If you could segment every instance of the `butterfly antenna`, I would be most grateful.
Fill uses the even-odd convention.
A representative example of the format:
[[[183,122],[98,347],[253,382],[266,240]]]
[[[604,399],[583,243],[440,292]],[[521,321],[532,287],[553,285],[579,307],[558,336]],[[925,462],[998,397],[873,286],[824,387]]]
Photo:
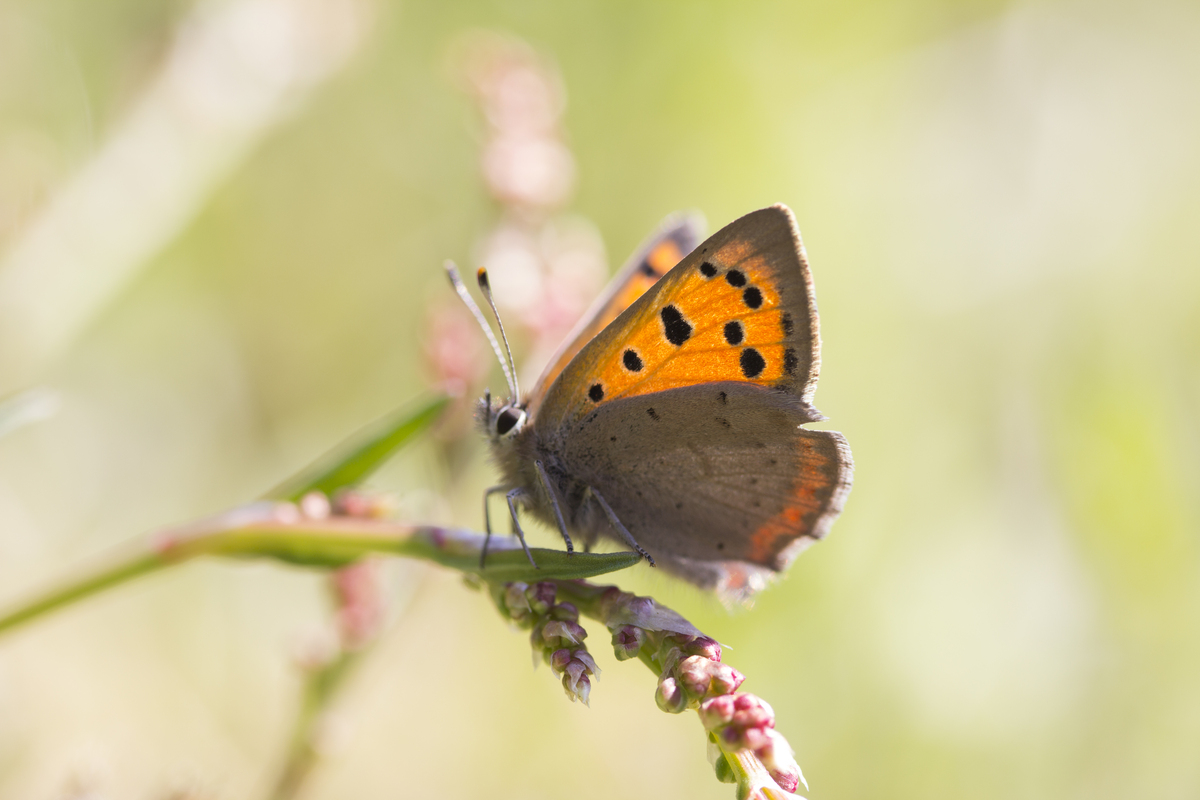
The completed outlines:
[[[474,316],[492,347],[502,368],[514,402],[519,402],[514,374],[510,368],[510,362],[505,360],[505,352],[501,347],[481,310],[469,293],[453,261],[447,260],[444,265],[453,287],[458,295]]]
[[[520,403],[516,377],[516,370],[510,347],[492,293],[486,269],[481,266],[477,272],[477,282],[497,322],[511,369],[511,377],[509,387],[513,394],[513,403]],[[506,376],[510,374],[506,370]]]

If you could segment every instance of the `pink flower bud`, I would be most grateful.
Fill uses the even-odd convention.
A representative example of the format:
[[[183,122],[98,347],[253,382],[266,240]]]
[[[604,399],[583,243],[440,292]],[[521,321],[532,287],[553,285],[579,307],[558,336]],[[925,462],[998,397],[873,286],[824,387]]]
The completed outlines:
[[[577,621],[579,617],[579,612],[575,605],[568,602],[564,602],[556,605],[549,609],[549,615],[551,619],[562,620]]]
[[[556,644],[568,645],[580,644],[587,635],[585,629],[576,622],[552,620],[546,623],[542,630],[542,638],[547,644],[552,646]]]
[[[719,643],[708,637],[700,636],[680,647],[689,655],[695,655],[702,656],[716,662],[721,662],[722,649]]]
[[[656,605],[655,601],[651,597],[633,596],[626,604],[629,612],[635,621],[648,617],[655,611]]]
[[[622,661],[637,657],[647,638],[647,633],[644,629],[631,625],[624,625],[614,631],[612,640],[615,654],[618,661]]]
[[[797,770],[794,772],[768,771],[771,776],[781,788],[788,792],[793,793],[797,793],[802,777],[797,764]]]
[[[584,666],[580,661],[572,660],[567,666],[562,679],[564,688],[571,700],[580,699],[586,706],[590,695],[591,683]]]
[[[557,588],[554,583],[544,581],[533,585],[526,593],[529,606],[537,615],[546,614],[554,604]]]
[[[566,648],[562,648],[554,651],[550,657],[550,665],[555,673],[560,674],[565,671],[572,658],[572,652]]]
[[[756,695],[747,693],[743,693],[736,695],[735,706],[738,710],[757,708],[762,709],[773,721],[775,716],[773,709],[766,701]]]
[[[361,560],[333,573],[334,588],[338,603],[337,618],[343,645],[350,650],[362,647],[374,638],[383,624],[386,608],[376,562],[372,560]]]
[[[741,673],[728,665],[710,662],[711,683],[708,691],[713,695],[731,694],[736,692],[745,679]]]
[[[526,596],[527,585],[520,582],[509,583],[504,587],[503,602],[505,611],[511,619],[519,623],[527,621],[533,614]]]
[[[720,695],[703,702],[699,710],[701,720],[706,729],[717,734],[729,750],[756,749],[766,746],[771,740],[771,730],[774,725],[774,715],[771,707],[754,695],[746,694]]]
[[[722,741],[727,748],[734,751],[760,748],[765,746],[767,742],[767,735],[761,728],[742,729],[735,725],[728,725],[720,731],[719,735]]]
[[[701,656],[688,656],[681,661],[673,671],[682,688],[686,691],[691,698],[698,699],[702,698],[708,693],[711,680],[710,665],[714,663]]]
[[[766,712],[762,709],[748,709],[744,710],[736,711],[732,719],[729,724],[742,729],[757,728],[770,728],[774,726],[774,719]]]
[[[571,677],[572,682],[576,683],[587,674],[587,668],[583,663],[575,659],[571,659],[566,666],[564,673]]]
[[[807,785],[790,745],[783,736],[774,730],[766,730],[766,743],[755,751],[774,780],[786,791],[796,792],[800,783]]]
[[[702,723],[706,730],[714,731],[732,721],[735,711],[735,695],[720,695],[702,702],[699,708],[699,715]]]
[[[680,713],[687,709],[688,699],[685,692],[680,688],[674,678],[668,676],[661,679],[655,695],[656,702],[661,710],[668,713]]]
[[[305,518],[315,520],[322,520],[329,517],[332,509],[328,498],[322,491],[311,491],[304,495],[298,503],[301,512]]]
[[[396,500],[394,496],[386,494],[364,492],[351,488],[342,488],[335,493],[332,503],[332,511],[335,515],[366,519],[382,519],[393,515],[396,511]]]
[[[588,674],[598,677],[601,671],[588,651],[581,648],[573,651],[573,658],[583,664],[587,670]]]

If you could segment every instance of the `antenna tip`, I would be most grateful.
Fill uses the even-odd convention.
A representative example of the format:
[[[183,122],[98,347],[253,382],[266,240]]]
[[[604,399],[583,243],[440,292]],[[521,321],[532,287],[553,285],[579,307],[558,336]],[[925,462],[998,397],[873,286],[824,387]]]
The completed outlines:
[[[486,268],[481,266],[477,271],[477,280],[480,287],[485,290],[490,290],[490,285]]]

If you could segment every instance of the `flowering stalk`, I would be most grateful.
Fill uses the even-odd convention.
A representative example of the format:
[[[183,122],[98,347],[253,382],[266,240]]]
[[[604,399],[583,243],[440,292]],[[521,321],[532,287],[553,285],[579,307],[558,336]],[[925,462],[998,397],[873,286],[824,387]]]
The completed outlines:
[[[416,557],[492,580],[536,580],[541,577],[586,577],[630,566],[640,560],[637,553],[575,554],[537,548],[531,550],[539,567],[532,567],[517,542],[493,536],[486,569],[480,571],[479,562],[485,536],[471,531],[439,526],[407,524],[390,520],[336,516],[317,518],[305,515],[302,505],[283,501],[257,501],[187,526],[167,530],[125,545],[103,562],[41,594],[0,613],[0,636],[42,616],[132,580],[200,557],[265,558],[308,567],[341,568],[371,554]]]
[[[520,627],[531,630],[530,641],[536,666],[539,660],[548,664],[556,675],[560,676],[567,695],[573,702],[578,699],[588,706],[592,681],[601,672],[583,642],[588,633],[579,623],[579,610],[570,602],[556,603],[557,586],[554,582],[542,581],[531,586],[521,582],[502,584],[490,583],[489,588],[494,602],[503,615]]]
[[[575,663],[576,653],[568,647],[550,652],[566,640],[553,638],[563,630],[580,649],[586,633],[576,622],[580,613],[597,620],[609,628],[617,661],[638,659],[660,676],[655,698],[661,709],[672,714],[694,709],[708,734],[710,760],[720,780],[738,784],[737,798],[771,800],[792,797],[804,779],[788,741],[776,731],[772,707],[755,695],[738,691],[745,678],[740,672],[722,662],[722,647],[674,611],[656,603],[652,598],[640,597],[611,586],[599,586],[579,580],[559,580],[529,584],[488,584],[492,597],[503,614],[521,626],[533,628],[533,649],[554,666],[556,658],[564,664]],[[597,671],[589,654],[578,669],[585,681]],[[546,638],[545,632],[557,615],[570,620],[570,628],[552,627],[552,637]],[[569,697],[587,700],[591,682],[585,683],[582,694],[574,693],[563,676]]]

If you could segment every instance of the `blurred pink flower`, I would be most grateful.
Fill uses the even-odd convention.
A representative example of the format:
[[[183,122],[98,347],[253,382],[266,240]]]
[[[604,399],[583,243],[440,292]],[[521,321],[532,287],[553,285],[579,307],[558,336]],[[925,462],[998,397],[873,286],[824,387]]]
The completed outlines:
[[[345,650],[359,649],[372,641],[379,632],[385,617],[385,605],[378,563],[373,560],[364,560],[338,570],[333,575],[333,587],[337,602],[337,626]]]
[[[426,365],[433,376],[435,386],[452,397],[464,397],[472,387],[481,383],[491,367],[491,352],[481,337],[476,323],[468,311],[459,303],[444,302],[433,306],[427,315],[423,348]]]

